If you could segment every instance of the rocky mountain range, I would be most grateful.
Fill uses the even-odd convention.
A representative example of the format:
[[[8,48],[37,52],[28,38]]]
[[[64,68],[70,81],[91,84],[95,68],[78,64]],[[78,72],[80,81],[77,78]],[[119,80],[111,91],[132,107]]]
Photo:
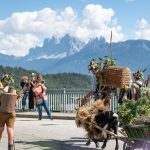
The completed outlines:
[[[109,43],[107,43],[103,37],[99,38],[91,39],[88,43],[84,43],[77,39],[67,35],[60,39],[53,37],[50,39],[45,39],[42,46],[38,46],[29,50],[29,54],[23,57],[8,56],[0,53],[0,64],[4,66],[17,66],[22,67],[26,69],[33,69],[43,73],[50,73],[71,72],[88,74],[88,65],[90,61],[94,58],[98,60],[99,56],[102,58],[109,55]],[[118,65],[123,66],[128,66],[133,72],[139,69],[147,68],[146,74],[150,74],[150,41],[146,40],[138,39],[140,40],[130,40],[114,43],[112,43],[112,52],[113,58],[115,58]]]

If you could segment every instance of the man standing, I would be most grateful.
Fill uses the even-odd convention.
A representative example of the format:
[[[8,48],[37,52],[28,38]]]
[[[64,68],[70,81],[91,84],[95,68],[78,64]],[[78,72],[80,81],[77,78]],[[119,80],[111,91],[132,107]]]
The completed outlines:
[[[4,109],[6,108],[0,107],[0,139],[1,141],[3,130],[4,132],[5,123],[7,127],[8,141],[8,150],[13,150],[14,148],[14,125],[16,117],[16,114],[14,110],[15,106],[15,103],[16,101],[13,101],[13,98],[12,101],[14,102],[10,103],[12,104],[12,112],[6,112],[8,111]],[[2,97],[5,102],[5,98],[1,96],[6,93],[8,94],[10,86],[9,88],[9,84],[14,81],[13,80],[10,75],[8,75],[4,75],[1,80],[1,90],[0,88],[1,92],[0,97],[1,98],[0,103],[1,101],[0,106],[2,106]]]
[[[36,82],[35,74],[33,72],[31,75],[31,79],[29,83],[29,98],[28,96],[29,100],[29,111],[34,110],[34,98],[35,98],[33,90],[34,87]]]

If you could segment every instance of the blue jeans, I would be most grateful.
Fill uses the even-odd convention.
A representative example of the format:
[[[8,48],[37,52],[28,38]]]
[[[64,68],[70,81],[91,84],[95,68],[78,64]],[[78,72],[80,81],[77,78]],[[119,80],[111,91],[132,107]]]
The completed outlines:
[[[22,109],[25,110],[26,104],[26,100],[28,96],[28,94],[30,93],[26,92],[23,94],[22,101]]]
[[[42,106],[43,106],[47,113],[49,120],[51,117],[51,112],[48,106],[48,100],[43,100],[43,103],[37,104],[39,116],[40,121],[42,118]]]

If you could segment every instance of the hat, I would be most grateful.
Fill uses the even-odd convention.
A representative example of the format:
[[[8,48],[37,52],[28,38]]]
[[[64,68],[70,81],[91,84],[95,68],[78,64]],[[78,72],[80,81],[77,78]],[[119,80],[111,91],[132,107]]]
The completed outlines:
[[[134,77],[138,79],[143,79],[144,76],[142,71],[139,70],[134,73],[133,74]]]
[[[93,72],[98,71],[99,67],[99,65],[94,59],[92,60],[91,60],[89,65],[88,66],[88,70]]]
[[[8,83],[6,84],[14,83],[13,77],[11,75],[5,74],[7,75],[3,75],[2,79],[1,77],[1,82]]]

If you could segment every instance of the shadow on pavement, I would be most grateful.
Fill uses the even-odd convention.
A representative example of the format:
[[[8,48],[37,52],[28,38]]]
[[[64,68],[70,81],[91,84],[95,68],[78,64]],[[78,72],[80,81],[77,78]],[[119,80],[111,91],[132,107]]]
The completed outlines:
[[[34,148],[38,148],[39,146],[39,150],[94,150],[97,148],[91,148],[87,146],[88,147],[81,147],[86,145],[81,143],[77,144],[75,143],[78,142],[86,142],[86,139],[78,139],[62,141],[58,140],[46,139],[48,140],[38,141],[27,142],[25,141],[18,141],[14,142],[16,143],[16,147],[17,149],[17,144],[23,144],[27,146],[28,144],[30,147],[24,149],[29,149],[33,150]]]
[[[30,118],[30,120],[26,119],[27,120],[17,120],[18,122],[22,121],[20,122],[25,121],[26,122],[27,121],[31,121],[29,122],[34,121],[40,121],[38,120],[34,120],[36,119],[31,120]]]
[[[57,126],[55,125],[59,126],[59,124],[40,124],[43,126],[50,126],[54,125]]]

